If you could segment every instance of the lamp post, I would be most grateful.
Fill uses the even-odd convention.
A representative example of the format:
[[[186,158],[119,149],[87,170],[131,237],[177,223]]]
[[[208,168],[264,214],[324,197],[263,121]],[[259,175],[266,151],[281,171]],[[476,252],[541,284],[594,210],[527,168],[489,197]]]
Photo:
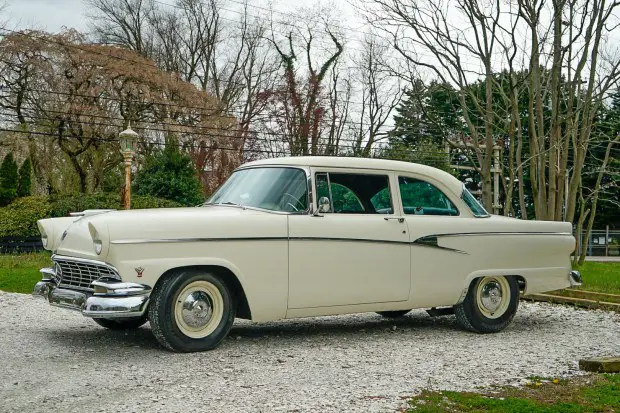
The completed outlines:
[[[138,139],[138,134],[129,127],[126,130],[122,131],[119,135],[121,153],[123,154],[125,169],[125,188],[124,205],[125,209],[130,209],[131,205],[131,169],[133,157],[135,153]]]

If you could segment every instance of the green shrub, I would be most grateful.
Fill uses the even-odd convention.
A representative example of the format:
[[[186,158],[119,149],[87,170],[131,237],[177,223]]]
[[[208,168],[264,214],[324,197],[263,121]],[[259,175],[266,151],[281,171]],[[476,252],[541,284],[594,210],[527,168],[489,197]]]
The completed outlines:
[[[16,162],[14,160],[12,153],[8,153],[0,166],[0,206],[8,205],[11,202],[17,197],[18,177],[18,170]]]
[[[121,209],[120,199],[120,195],[111,193],[103,193],[101,194],[93,194],[89,195],[81,194],[57,195],[50,196],[49,201],[51,208],[51,217],[63,217],[67,216],[72,212],[79,212],[90,209]]]
[[[51,216],[56,217],[68,216],[72,212],[79,212],[90,209],[122,209],[120,195],[113,193],[100,193],[102,194],[82,195],[84,194],[72,195],[59,195],[51,196],[49,200],[51,208]],[[149,196],[133,195],[131,201],[132,209],[167,208],[178,207],[182,205],[173,201]]]
[[[59,195],[48,197],[38,197],[34,196],[19,198],[4,208],[0,208],[0,237],[11,236],[38,236],[39,232],[36,224],[37,220],[52,217],[66,217],[72,212],[79,212],[89,209],[121,209],[119,194],[102,194],[82,195]],[[133,196],[132,201],[132,208],[137,209],[160,208],[170,208],[182,206],[175,202],[148,196]]]
[[[201,185],[197,177],[190,158],[171,146],[146,158],[143,167],[137,172],[134,185],[136,194],[154,196],[171,200],[187,206],[194,206],[204,201]]]
[[[45,218],[50,216],[50,205],[45,197],[40,197],[32,196],[17,199],[6,207],[0,209],[0,237],[9,236],[38,236],[39,232],[36,224],[37,220]]]
[[[183,207],[180,203],[166,199],[154,197],[146,195],[132,195],[131,204],[132,209],[139,209],[162,208],[168,208]]]

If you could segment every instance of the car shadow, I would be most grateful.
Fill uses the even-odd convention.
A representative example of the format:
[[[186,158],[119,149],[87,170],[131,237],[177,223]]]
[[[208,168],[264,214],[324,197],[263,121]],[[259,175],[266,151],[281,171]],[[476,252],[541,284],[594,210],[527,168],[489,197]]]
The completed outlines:
[[[245,320],[236,320],[227,339],[219,348],[228,348],[227,343],[241,344],[248,342],[269,341],[270,345],[275,345],[279,342],[288,343],[295,340],[300,344],[306,345],[316,339],[316,344],[324,344],[327,337],[331,341],[337,341],[343,338],[350,340],[383,340],[388,336],[396,334],[414,337],[433,332],[449,334],[476,334],[465,331],[457,324],[454,316],[430,317],[425,312],[417,311],[395,319],[385,318],[378,315],[338,316],[295,319],[270,322],[253,322]],[[94,351],[105,354],[117,354],[119,347],[129,350],[133,348],[144,350],[163,350],[153,335],[149,323],[135,330],[118,331],[101,328],[77,328],[57,330],[49,329],[45,330],[46,338],[56,345],[79,350]],[[527,324],[514,320],[506,331],[517,333],[530,329]]]
[[[317,336],[332,336],[337,337],[342,335],[353,336],[364,336],[381,333],[390,334],[396,331],[403,332],[419,332],[434,329],[454,330],[458,329],[452,316],[432,318],[425,314],[416,313],[396,318],[386,318],[379,316],[364,316],[353,319],[340,316],[283,320],[275,322],[257,323],[244,321],[235,324],[229,335],[242,338],[271,337],[300,337],[311,338]]]

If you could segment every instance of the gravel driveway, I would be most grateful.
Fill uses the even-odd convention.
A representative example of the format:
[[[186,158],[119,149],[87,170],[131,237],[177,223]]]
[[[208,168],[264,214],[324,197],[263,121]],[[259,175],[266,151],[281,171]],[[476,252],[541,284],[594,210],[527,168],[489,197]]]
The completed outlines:
[[[423,311],[414,311],[401,320],[387,320],[373,314],[315,318],[267,323],[236,322],[229,338],[215,351],[196,354],[175,354],[162,350],[152,336],[148,325],[132,332],[107,331],[78,313],[55,308],[29,295],[0,293],[0,412],[69,411],[204,411],[222,412],[319,411],[394,411],[404,406],[407,397],[424,388],[470,390],[494,384],[518,384],[527,376],[578,375],[577,362],[581,356],[620,355],[620,314],[595,311],[586,311],[540,303],[522,303],[514,322],[505,332],[492,335],[478,335],[458,330],[453,317],[431,318]]]

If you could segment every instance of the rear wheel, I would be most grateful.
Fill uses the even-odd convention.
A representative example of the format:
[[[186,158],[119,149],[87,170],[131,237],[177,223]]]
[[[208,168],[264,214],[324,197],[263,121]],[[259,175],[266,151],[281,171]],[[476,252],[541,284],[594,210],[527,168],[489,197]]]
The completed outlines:
[[[517,311],[519,298],[519,289],[517,279],[511,276],[490,276],[473,280],[464,301],[454,307],[457,322],[464,328],[479,333],[491,333],[503,330],[512,320]]]
[[[113,330],[123,330],[134,329],[138,328],[144,324],[148,321],[146,313],[143,317],[111,319],[99,318],[94,318],[93,321],[105,328]]]
[[[234,308],[232,296],[227,286],[217,275],[207,272],[185,271],[170,276],[157,285],[151,296],[151,303],[149,307],[149,318],[154,335],[163,346],[173,351],[184,352],[191,352],[209,350],[214,348],[226,337],[232,326],[234,319]]]
[[[411,311],[412,310],[396,310],[394,311],[384,311],[378,312],[376,313],[380,315],[387,318],[396,318],[401,317],[405,315]]]

